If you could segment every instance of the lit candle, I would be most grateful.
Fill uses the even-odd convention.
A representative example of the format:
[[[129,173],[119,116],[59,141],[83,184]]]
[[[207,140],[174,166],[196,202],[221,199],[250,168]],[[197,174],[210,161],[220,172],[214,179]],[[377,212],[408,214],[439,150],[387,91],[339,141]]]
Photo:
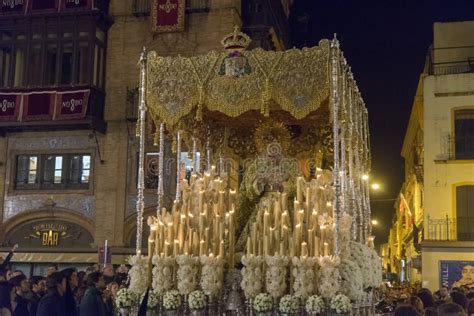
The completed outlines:
[[[308,212],[310,208],[311,198],[311,188],[308,186],[306,189],[306,205]]]
[[[287,208],[288,197],[287,193],[282,193],[281,196],[282,206],[282,210],[285,211],[289,208]]]
[[[284,242],[282,240],[279,245],[279,254],[280,256],[284,256],[286,255],[285,246]]]
[[[218,208],[220,216],[221,215],[223,215],[225,211],[224,207],[225,191],[219,191],[218,204]]]
[[[170,245],[173,243],[173,223],[171,222],[168,223],[167,240]]]
[[[148,240],[148,256],[152,256],[152,255],[154,249],[155,239],[150,237]]]
[[[300,204],[303,200],[303,195],[302,186],[302,182],[303,178],[301,177],[297,177],[297,200]]]
[[[235,245],[235,225],[234,210],[232,209],[229,213],[229,269],[233,269],[235,265],[234,259],[235,251],[234,249]]]
[[[314,238],[314,256],[317,257],[319,256],[319,239],[316,235]]]
[[[222,259],[223,258],[225,257],[224,250],[224,242],[225,241],[221,240],[219,250],[219,255]]]
[[[168,257],[169,255],[169,251],[170,243],[167,241],[165,241],[164,246],[164,257]]]
[[[246,245],[247,251],[247,256],[250,256],[252,252],[251,247],[251,241],[250,237],[247,237],[247,241]]]
[[[326,242],[324,242],[324,256],[329,256],[329,244]]]
[[[264,235],[266,236],[263,236],[263,244],[264,252],[264,256],[268,256],[269,254],[268,240],[268,236]]]
[[[179,240],[174,240],[173,251],[173,255],[175,256],[179,255]]]
[[[306,242],[302,242],[301,245],[301,257],[306,258],[308,255],[308,251],[307,244]]]
[[[205,255],[205,242],[206,241],[202,240],[200,242],[199,252],[199,256],[201,256]]]
[[[266,235],[268,230],[268,228],[269,214],[267,210],[265,210],[263,221],[263,235]]]
[[[317,224],[317,211],[314,209],[313,208],[311,219],[311,228],[316,228]]]

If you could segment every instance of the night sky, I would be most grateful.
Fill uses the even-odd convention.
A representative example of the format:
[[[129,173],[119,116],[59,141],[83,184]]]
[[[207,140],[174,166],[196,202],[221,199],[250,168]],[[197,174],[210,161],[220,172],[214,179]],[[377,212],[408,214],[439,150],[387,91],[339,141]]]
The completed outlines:
[[[428,48],[432,41],[432,30],[434,22],[474,20],[474,0],[305,0],[295,0],[290,18],[291,36],[294,47],[315,46],[322,37],[331,39],[336,32],[345,56],[352,70],[369,112],[372,153],[372,165],[371,180],[380,183],[382,187],[380,191],[371,193],[373,218],[379,220],[379,226],[374,229],[377,244],[386,242],[394,210],[394,200],[398,194],[404,180],[404,171],[403,160],[400,153],[419,76],[423,68]]]

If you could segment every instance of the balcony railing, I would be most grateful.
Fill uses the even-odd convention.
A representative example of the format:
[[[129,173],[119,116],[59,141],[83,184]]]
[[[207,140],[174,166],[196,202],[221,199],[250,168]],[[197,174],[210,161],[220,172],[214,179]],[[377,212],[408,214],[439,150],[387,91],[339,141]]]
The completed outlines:
[[[425,240],[432,241],[474,241],[474,217],[459,217],[455,219],[447,216],[444,218],[433,219],[428,216],[428,233],[426,237],[425,235]]]
[[[430,47],[428,51],[427,58],[427,62],[425,70],[430,75],[446,75],[453,74],[470,73],[474,73],[474,57],[469,57],[464,60],[460,60],[449,62],[436,62],[435,55],[435,50],[441,53],[447,53],[452,51],[457,52],[465,50],[473,50],[474,46],[467,46],[463,47],[450,47],[436,48]]]
[[[208,12],[210,8],[210,0],[186,0],[186,12],[189,13],[204,12]],[[148,16],[150,13],[150,11],[152,0],[134,0],[132,4],[132,11],[133,15],[138,16]]]

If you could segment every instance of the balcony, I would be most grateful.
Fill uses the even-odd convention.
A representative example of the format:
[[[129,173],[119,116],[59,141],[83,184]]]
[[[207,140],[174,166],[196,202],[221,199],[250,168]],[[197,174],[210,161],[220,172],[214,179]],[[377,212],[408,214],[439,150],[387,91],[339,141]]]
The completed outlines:
[[[428,232],[426,237],[425,235],[425,241],[474,241],[474,217],[458,217],[457,219],[448,217],[442,218],[434,219],[428,216]]]
[[[0,136],[8,132],[37,131],[84,129],[89,129],[104,133],[106,129],[106,124],[103,120],[105,96],[103,92],[93,87],[87,86],[78,86],[74,87],[41,88],[29,89],[0,89]]]
[[[208,12],[210,8],[210,0],[186,0],[186,9],[185,7],[187,13],[191,13]],[[132,14],[135,16],[146,16],[150,15],[150,11],[152,0],[134,0],[132,4]]]
[[[474,46],[465,46],[461,47],[450,47],[436,48],[430,47],[428,51],[427,58],[425,66],[425,70],[428,74],[437,76],[444,75],[468,73],[474,73],[474,57],[462,57],[458,60],[451,60],[453,55],[466,56],[473,56],[465,53],[474,50]]]

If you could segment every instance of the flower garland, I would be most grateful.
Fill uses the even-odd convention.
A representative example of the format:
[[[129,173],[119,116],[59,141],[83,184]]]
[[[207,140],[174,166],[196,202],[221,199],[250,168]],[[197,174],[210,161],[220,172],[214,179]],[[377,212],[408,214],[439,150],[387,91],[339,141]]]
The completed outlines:
[[[266,256],[266,262],[268,267],[266,273],[266,289],[269,294],[274,298],[278,298],[285,294],[286,286],[286,276],[287,268],[289,261],[288,257],[284,256],[274,255],[276,256]]]
[[[122,288],[117,292],[117,296],[116,297],[115,302],[118,308],[129,308],[136,305],[138,302],[138,297],[135,292],[134,292],[128,288]]]
[[[269,294],[265,293],[259,293],[255,298],[253,304],[253,308],[258,312],[267,312],[271,310],[273,305],[273,300],[271,296]]]
[[[181,295],[186,295],[190,293],[196,289],[198,284],[198,271],[199,257],[193,257],[185,255],[177,256],[176,261],[178,263],[177,278],[177,287]]]
[[[205,294],[209,296],[215,296],[219,293],[223,286],[224,280],[224,271],[223,267],[224,263],[223,259],[220,257],[201,256],[200,261],[201,259],[202,268],[200,285]]]
[[[352,301],[356,301],[360,300],[363,294],[363,281],[361,271],[359,267],[355,262],[348,260],[343,260],[339,266],[339,272],[341,276],[341,284],[340,291],[344,294],[348,296]]]
[[[129,264],[133,266],[128,273],[130,278],[130,282],[129,289],[139,295],[143,294],[146,289],[148,284],[147,279],[148,258],[140,255],[129,256],[128,260]]]
[[[333,310],[337,313],[342,314],[349,313],[352,309],[352,305],[350,299],[346,296],[342,294],[335,295],[331,300],[330,306],[332,310]]]
[[[206,302],[206,298],[205,294],[201,291],[199,290],[195,290],[189,294],[188,302],[190,310],[201,310],[205,308],[207,304]]]
[[[299,310],[299,300],[297,296],[291,295],[286,295],[281,298],[281,299],[279,303],[279,308],[280,312],[285,313],[297,313]]]
[[[247,298],[253,298],[262,291],[263,283],[263,275],[262,268],[263,258],[260,256],[243,256],[241,260],[244,267],[241,271],[242,277],[241,288],[243,289],[244,293]]]
[[[340,277],[339,270],[336,268],[339,264],[339,257],[334,257],[325,256],[319,258],[319,265],[322,267],[319,271],[319,291],[321,295],[325,298],[329,298],[336,294],[340,287]]]
[[[172,290],[166,292],[163,297],[163,307],[167,310],[177,310],[181,305],[181,297],[178,291],[176,290]]]
[[[315,292],[315,286],[316,282],[315,277],[315,267],[317,260],[315,257],[307,257],[305,258],[293,257],[292,262],[293,267],[292,272],[294,279],[293,289],[296,296],[301,297],[305,299],[311,295]]]
[[[315,295],[311,296],[310,296],[306,302],[305,307],[306,312],[309,314],[319,314],[324,312],[326,308],[326,305],[324,300],[321,296]]]
[[[152,285],[155,292],[159,295],[163,295],[167,291],[171,289],[173,285],[173,267],[175,262],[174,258],[168,257],[162,257],[155,255],[152,260],[154,267],[152,271],[153,276]]]

